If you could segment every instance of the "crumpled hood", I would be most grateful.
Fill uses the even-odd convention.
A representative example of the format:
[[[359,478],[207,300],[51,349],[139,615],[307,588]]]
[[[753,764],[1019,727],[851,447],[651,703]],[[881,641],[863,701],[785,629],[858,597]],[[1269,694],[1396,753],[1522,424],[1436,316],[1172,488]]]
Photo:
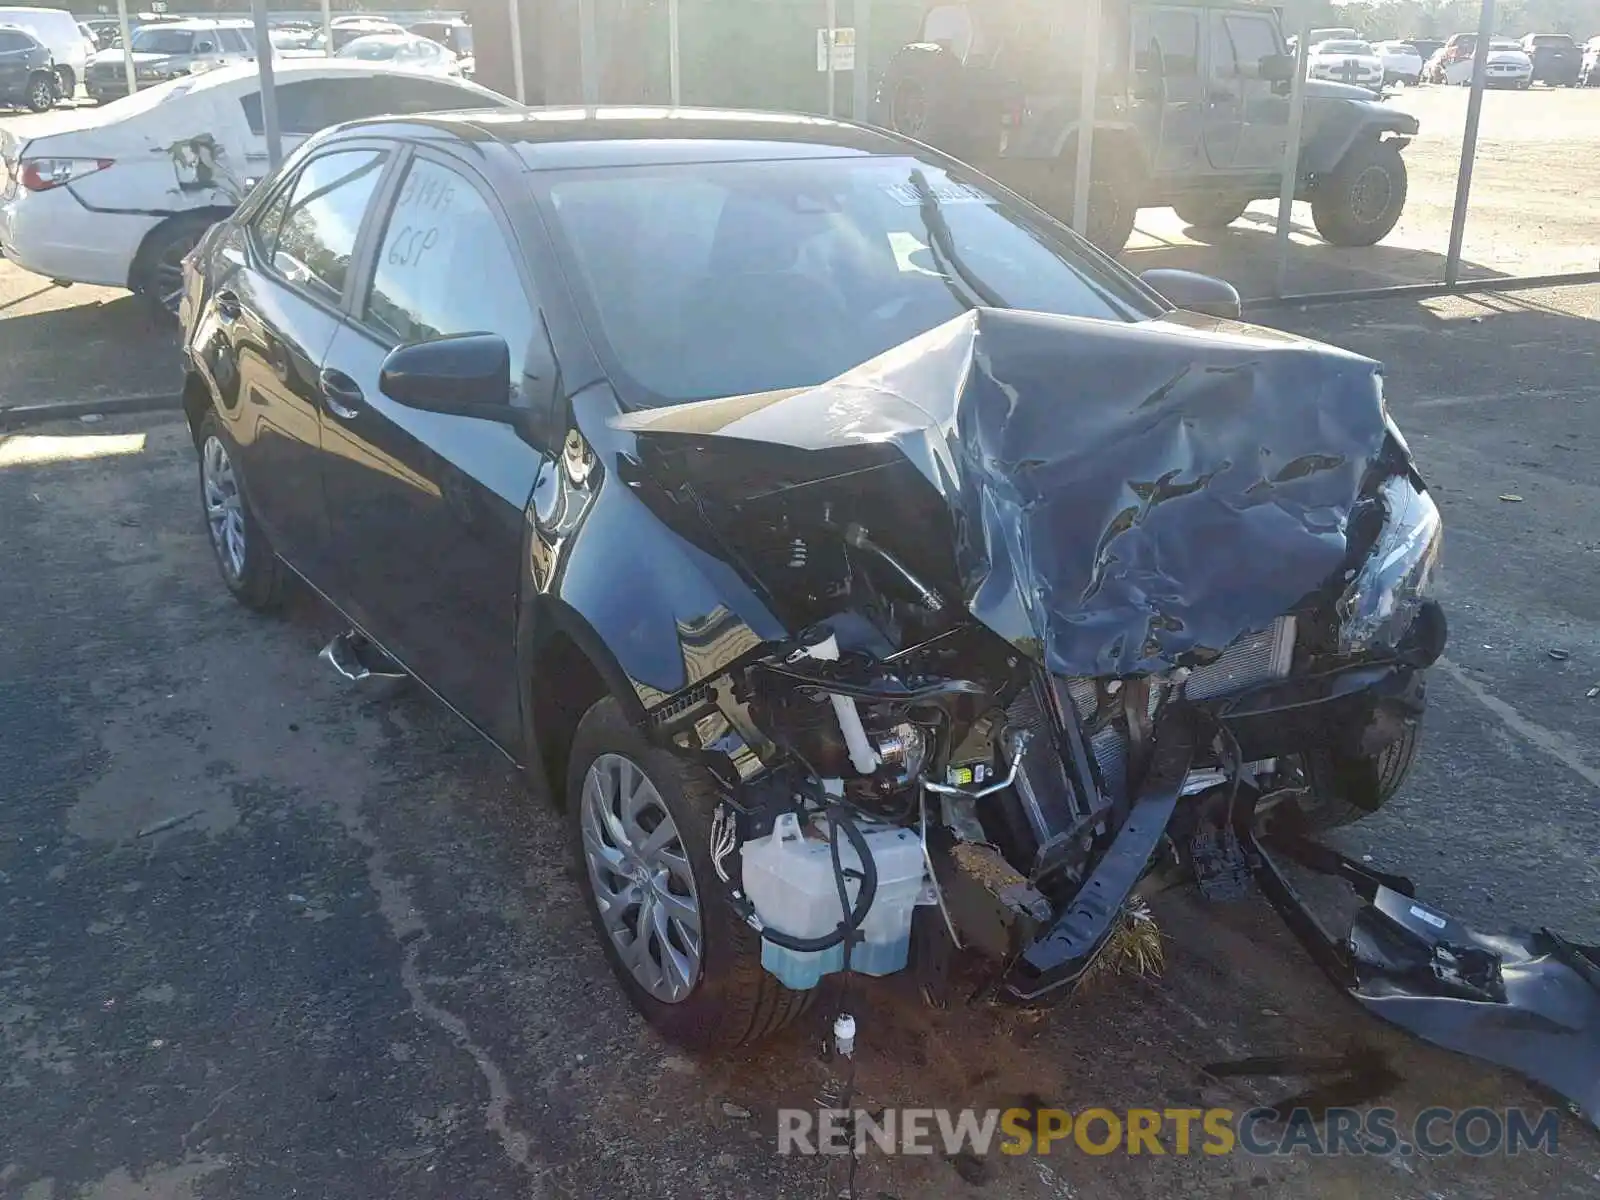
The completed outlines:
[[[621,416],[612,424],[639,434],[743,439],[817,451],[887,442],[910,460],[948,506],[963,602],[975,618],[1063,675],[1121,675],[1160,671],[1219,652],[1241,635],[1264,628],[1324,584],[1346,564],[1346,524],[1369,467],[1385,446],[1389,429],[1376,362],[1264,329],[1178,314],[1138,325],[981,308],[967,313],[817,387],[700,402]]]

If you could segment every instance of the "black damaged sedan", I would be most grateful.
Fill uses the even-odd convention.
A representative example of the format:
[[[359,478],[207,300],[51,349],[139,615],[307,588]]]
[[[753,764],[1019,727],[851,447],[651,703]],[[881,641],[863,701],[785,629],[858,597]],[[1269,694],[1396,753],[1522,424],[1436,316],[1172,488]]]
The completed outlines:
[[[184,303],[186,386],[206,527],[224,583],[248,607],[271,608],[292,573],[336,605],[359,634],[343,645],[399,666],[550,790],[569,816],[571,849],[604,950],[633,1003],[666,1035],[690,1045],[734,1045],[773,1032],[805,1009],[827,974],[938,973],[952,946],[990,960],[997,994],[1028,999],[1067,994],[1108,955],[1146,963],[1151,917],[1136,888],[1151,871],[1185,874],[1211,896],[1253,880],[1340,984],[1380,1011],[1385,999],[1492,1000],[1502,986],[1464,930],[1406,902],[1405,881],[1338,860],[1308,834],[1377,809],[1396,791],[1416,754],[1425,670],[1444,647],[1444,618],[1428,592],[1441,545],[1439,515],[1385,406],[1376,363],[1237,321],[1238,297],[1223,283],[1174,271],[1134,278],[1030,205],[938,153],[878,131],[804,116],[602,110],[372,119],[311,138],[190,256]],[[1349,938],[1322,936],[1274,863],[1287,854],[1347,877],[1370,902]]]

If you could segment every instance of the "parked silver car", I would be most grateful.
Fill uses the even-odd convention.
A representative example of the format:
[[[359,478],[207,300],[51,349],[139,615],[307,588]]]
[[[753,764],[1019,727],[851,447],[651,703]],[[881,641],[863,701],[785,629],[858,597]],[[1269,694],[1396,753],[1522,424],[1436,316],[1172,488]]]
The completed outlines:
[[[137,82],[140,88],[218,66],[255,61],[253,32],[248,22],[240,21],[188,20],[145,26],[132,33],[131,46]],[[88,60],[86,88],[91,98],[103,103],[128,95],[123,49],[115,48],[97,52]]]

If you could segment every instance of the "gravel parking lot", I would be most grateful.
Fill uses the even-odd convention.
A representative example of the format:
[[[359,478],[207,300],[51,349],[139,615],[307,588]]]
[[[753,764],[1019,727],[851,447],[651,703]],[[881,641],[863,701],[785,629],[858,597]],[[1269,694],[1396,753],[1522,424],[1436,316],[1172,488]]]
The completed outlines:
[[[0,1079],[0,1195],[28,1200],[286,1197],[838,1196],[845,1164],[776,1155],[775,1109],[813,1106],[840,1073],[817,1054],[822,1016],[757,1052],[715,1063],[668,1051],[632,1014],[611,981],[567,866],[559,814],[528,792],[496,753],[418,693],[371,701],[339,688],[314,655],[338,624],[309,596],[270,621],[239,610],[217,580],[197,512],[192,451],[180,418],[151,414],[0,429]],[[1600,288],[1272,311],[1270,322],[1383,359],[1392,406],[1439,498],[1446,522],[1451,647],[1430,681],[1430,722],[1419,772],[1389,809],[1343,835],[1343,848],[1414,877],[1433,903],[1485,929],[1548,924],[1579,940],[1600,941],[1600,703],[1600,525],[1600,404],[1594,387]],[[1263,904],[1211,907],[1176,892],[1157,898],[1169,963],[1159,980],[1117,979],[1044,1017],[981,1005],[936,1011],[887,982],[860,1003],[860,1103],[876,1106],[1254,1107],[1317,1087],[1304,1056],[1347,1056],[1347,1101],[1399,1109],[1548,1104],[1515,1076],[1415,1043],[1340,1001]],[[1600,1135],[1565,1116],[1556,1157],[1227,1157],[867,1158],[855,1183],[859,1197],[1394,1197],[1398,1200],[1588,1198],[1600,1187]],[[162,390],[176,383],[171,341],[122,293],[57,289],[0,264],[0,406]],[[1595,156],[1531,137],[1548,157],[1504,200],[1487,166],[1483,224],[1523,256],[1514,273],[1542,270],[1550,241],[1599,218],[1552,206],[1557,232],[1538,234],[1536,212],[1557,164],[1592,183]],[[1206,248],[1175,231],[1170,247],[1129,251],[1135,269],[1211,253],[1235,277],[1253,270],[1251,224]],[[1490,95],[1485,138],[1502,103],[1600,109],[1600,92]],[[1271,1076],[1229,1076],[1219,1065],[1264,1055],[1294,1058]],[[1319,243],[1302,250],[1327,287],[1367,269],[1327,262]],[[1465,94],[1425,88],[1398,102],[1461,108]],[[1387,272],[1433,251],[1367,251]],[[1437,230],[1431,201],[1416,211],[1421,244]]]

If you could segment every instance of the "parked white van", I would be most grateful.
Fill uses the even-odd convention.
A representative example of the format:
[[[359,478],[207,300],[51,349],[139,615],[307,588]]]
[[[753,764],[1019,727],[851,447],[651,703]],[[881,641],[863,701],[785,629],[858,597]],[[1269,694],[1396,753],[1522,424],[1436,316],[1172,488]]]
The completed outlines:
[[[16,25],[33,34],[52,54],[63,97],[72,99],[80,82],[84,80],[87,60],[96,47],[85,35],[75,15],[63,8],[17,7],[0,7],[0,25]]]

